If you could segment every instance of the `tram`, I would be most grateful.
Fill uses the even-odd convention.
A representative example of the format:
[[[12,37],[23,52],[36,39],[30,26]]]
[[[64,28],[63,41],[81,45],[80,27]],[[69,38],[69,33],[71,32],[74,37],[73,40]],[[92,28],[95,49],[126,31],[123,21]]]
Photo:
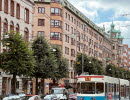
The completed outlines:
[[[117,78],[112,77],[108,76],[100,75],[80,75],[79,77],[78,75],[77,86],[78,91],[77,96],[77,100],[130,100],[129,95],[130,95],[130,91],[129,90],[130,84],[128,80]]]

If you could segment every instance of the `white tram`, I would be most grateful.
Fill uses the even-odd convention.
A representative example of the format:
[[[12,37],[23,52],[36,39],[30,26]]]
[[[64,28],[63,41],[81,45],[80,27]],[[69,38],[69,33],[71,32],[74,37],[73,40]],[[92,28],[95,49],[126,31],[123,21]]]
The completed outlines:
[[[129,88],[130,84],[128,80],[123,79],[115,78],[109,76],[97,75],[80,75],[79,77],[78,75],[77,86],[78,92],[77,96],[77,100],[130,100],[129,95],[130,95]]]

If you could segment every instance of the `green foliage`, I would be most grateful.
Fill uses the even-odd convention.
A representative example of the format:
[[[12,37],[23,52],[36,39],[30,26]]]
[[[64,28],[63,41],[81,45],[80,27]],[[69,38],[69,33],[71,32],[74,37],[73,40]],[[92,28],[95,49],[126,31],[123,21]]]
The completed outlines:
[[[28,48],[28,46],[22,38],[22,36],[18,33],[10,32],[12,33],[7,33],[8,36],[9,34],[9,38],[5,38],[2,40],[3,46],[5,46],[7,49],[7,51],[0,54],[0,55],[2,59],[1,65],[0,68],[1,68],[6,72],[10,74],[20,75],[24,75],[28,76],[32,74],[35,62],[34,63],[34,59],[32,55],[32,51]]]
[[[106,70],[106,74],[109,76],[113,76],[114,78],[115,74],[115,65],[111,64],[109,64],[108,66],[107,64]]]
[[[124,78],[129,79],[130,77],[130,71],[126,71],[125,69],[114,66],[116,65],[110,64],[106,66],[106,75],[119,78]]]
[[[60,47],[56,45],[52,45],[52,48],[56,50],[54,51],[53,52],[54,56],[55,56],[57,67],[55,70],[55,72],[53,76],[55,76],[52,78],[56,79],[60,79],[68,76],[68,61],[64,58],[62,57],[62,53],[60,48],[58,48]]]
[[[36,65],[34,69],[35,71],[33,75],[35,77],[41,78],[46,79],[44,78],[49,78],[53,77],[54,72],[56,67],[56,62],[55,64],[56,60],[55,61],[54,56],[52,52],[48,43],[44,37],[39,37],[33,42],[32,47],[32,49],[34,53],[34,56],[36,61]]]
[[[89,57],[85,54],[82,55],[80,52],[77,56],[77,60],[75,65],[75,69],[76,73],[80,75],[82,72],[82,56],[85,56],[83,57],[84,59],[83,71],[85,72],[89,72],[89,74],[99,74],[100,75],[104,73],[103,69],[103,65],[102,62],[97,59],[93,57]]]

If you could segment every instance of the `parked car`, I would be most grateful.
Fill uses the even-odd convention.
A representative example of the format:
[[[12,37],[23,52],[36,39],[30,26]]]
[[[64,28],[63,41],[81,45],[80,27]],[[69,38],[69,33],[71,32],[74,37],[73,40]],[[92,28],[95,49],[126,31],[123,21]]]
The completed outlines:
[[[23,100],[43,100],[39,97],[41,96],[29,94],[25,96]]]
[[[68,91],[67,89],[63,88],[53,88],[52,87],[51,92],[50,94],[45,96],[44,99],[45,100],[53,100],[51,99],[56,100],[67,100],[69,96]]]
[[[20,96],[18,95],[11,95],[13,94],[9,95],[8,97],[3,98],[3,100],[21,100]]]

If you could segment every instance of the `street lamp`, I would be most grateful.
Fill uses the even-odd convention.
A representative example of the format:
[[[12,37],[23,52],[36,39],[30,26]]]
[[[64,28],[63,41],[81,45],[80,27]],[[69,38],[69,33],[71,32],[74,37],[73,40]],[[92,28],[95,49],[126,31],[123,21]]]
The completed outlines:
[[[55,49],[51,50],[54,52],[57,50]]]

